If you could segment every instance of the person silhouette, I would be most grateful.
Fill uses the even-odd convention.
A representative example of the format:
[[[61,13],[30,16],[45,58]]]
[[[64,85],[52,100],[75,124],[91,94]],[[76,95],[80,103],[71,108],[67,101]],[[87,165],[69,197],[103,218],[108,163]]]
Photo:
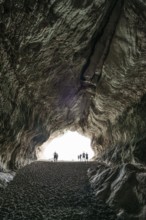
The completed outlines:
[[[58,153],[56,153],[56,161],[58,161]]]
[[[58,158],[58,154],[55,152],[54,153],[54,162],[57,162]]]
[[[86,155],[84,151],[82,155],[83,161],[85,161],[85,157]]]
[[[88,153],[86,153],[85,157],[86,163],[88,160]]]

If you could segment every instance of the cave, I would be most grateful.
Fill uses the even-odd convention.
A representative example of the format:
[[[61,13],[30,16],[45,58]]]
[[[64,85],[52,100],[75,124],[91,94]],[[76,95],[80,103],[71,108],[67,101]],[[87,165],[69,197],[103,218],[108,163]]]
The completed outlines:
[[[48,140],[53,139],[69,130],[78,132],[85,136],[90,138],[95,160],[97,164],[96,169],[89,173],[90,182],[95,192],[97,197],[116,210],[118,220],[146,220],[146,214],[146,4],[145,0],[92,0],[38,0],[34,1],[22,0],[0,0],[0,108],[0,167],[3,172],[14,172],[37,160],[37,150]]]

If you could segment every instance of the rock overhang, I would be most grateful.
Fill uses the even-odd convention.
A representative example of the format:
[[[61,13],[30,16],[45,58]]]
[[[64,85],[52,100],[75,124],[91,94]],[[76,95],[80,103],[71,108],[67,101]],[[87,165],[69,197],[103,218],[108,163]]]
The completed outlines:
[[[113,162],[117,162],[136,160],[135,154],[131,154],[130,148],[134,149],[140,141],[144,140],[146,128],[145,124],[145,95],[146,87],[145,60],[146,56],[145,51],[146,47],[145,38],[145,5],[144,1],[94,1],[90,2],[84,1],[78,2],[69,0],[68,2],[62,1],[22,2],[14,1],[10,4],[10,2],[5,0],[0,3],[1,23],[1,77],[2,75],[1,90],[1,146],[0,151],[2,164],[6,164],[10,167],[19,167],[35,158],[35,149],[57,131],[62,131],[69,128],[79,130],[91,136],[93,151],[100,153],[102,157],[108,159]],[[141,156],[137,153],[138,161],[140,161]]]

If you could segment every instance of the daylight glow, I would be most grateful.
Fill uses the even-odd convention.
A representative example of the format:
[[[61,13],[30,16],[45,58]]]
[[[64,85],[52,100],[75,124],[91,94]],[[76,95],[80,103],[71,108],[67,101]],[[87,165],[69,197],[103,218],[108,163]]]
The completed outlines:
[[[63,160],[68,161],[66,160],[73,161],[71,160],[76,161],[78,160],[78,155],[84,153],[82,152],[88,153],[90,160],[94,155],[94,153],[90,145],[91,140],[88,138],[84,136],[83,136],[77,132],[73,132],[69,131],[63,135],[59,137],[54,139],[50,142],[45,142],[41,147],[42,151],[38,153],[38,159],[41,160],[52,160],[53,158],[53,153],[56,151],[59,155],[59,160]]]

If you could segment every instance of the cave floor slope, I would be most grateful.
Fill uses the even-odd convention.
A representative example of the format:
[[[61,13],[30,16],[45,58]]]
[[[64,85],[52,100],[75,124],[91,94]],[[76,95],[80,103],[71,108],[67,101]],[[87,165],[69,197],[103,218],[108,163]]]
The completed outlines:
[[[0,203],[0,219],[3,220],[21,220],[25,219],[52,220],[106,220],[115,220],[116,218],[113,211],[105,204],[101,201],[97,201],[94,196],[89,183],[87,175],[87,169],[96,167],[96,162],[87,162],[89,163],[81,162],[50,162],[38,161],[40,162],[35,162],[19,170],[13,181],[11,181],[1,196]]]

